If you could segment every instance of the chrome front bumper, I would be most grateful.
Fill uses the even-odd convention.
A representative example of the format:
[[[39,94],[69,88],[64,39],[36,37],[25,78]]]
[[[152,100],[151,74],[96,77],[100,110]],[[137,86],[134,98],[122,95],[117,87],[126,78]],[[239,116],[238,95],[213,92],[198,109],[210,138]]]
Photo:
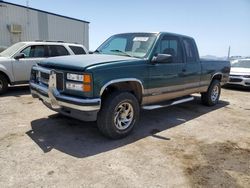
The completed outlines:
[[[50,90],[37,84],[31,83],[30,84],[31,93],[34,98],[38,98],[47,103],[48,104],[50,104],[53,109],[58,109],[62,107],[66,107],[71,108],[76,110],[85,111],[89,111],[100,110],[100,99],[81,99],[67,96],[59,94],[59,92],[55,89],[54,88],[51,92]]]
[[[84,117],[84,115],[78,115],[83,113],[87,114],[87,117],[91,116],[91,120],[95,120],[96,116],[95,118],[91,113],[95,116],[100,109],[101,107],[101,99],[98,98],[94,99],[86,99],[75,97],[70,96],[62,94],[59,92],[56,86],[56,75],[55,71],[46,69],[44,68],[37,67],[33,67],[33,70],[44,73],[49,74],[48,86],[42,83],[33,81],[32,79],[30,82],[30,87],[31,93],[34,98],[39,98],[45,105],[51,109],[64,114],[71,117],[83,120],[90,121],[89,119]]]

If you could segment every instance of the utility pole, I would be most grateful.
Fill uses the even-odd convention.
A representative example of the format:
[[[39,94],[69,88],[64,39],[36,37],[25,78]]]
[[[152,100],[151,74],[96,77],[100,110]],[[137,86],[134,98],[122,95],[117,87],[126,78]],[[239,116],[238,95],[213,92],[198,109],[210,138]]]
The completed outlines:
[[[230,47],[229,45],[228,52],[228,61],[230,58]]]

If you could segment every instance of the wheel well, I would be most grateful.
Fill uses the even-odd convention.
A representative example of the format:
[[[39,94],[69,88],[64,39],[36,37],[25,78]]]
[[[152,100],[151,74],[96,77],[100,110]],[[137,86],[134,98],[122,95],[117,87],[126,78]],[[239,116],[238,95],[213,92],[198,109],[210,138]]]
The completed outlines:
[[[221,74],[217,74],[213,76],[212,80],[217,80],[221,81],[222,79],[222,75]]]
[[[9,77],[4,73],[5,72],[0,71],[0,75],[4,76],[7,80],[10,85],[11,83]]]
[[[117,91],[124,91],[132,93],[137,99],[140,104],[142,101],[142,88],[141,84],[135,81],[127,81],[125,82],[121,82],[112,84],[106,87],[101,97],[102,101],[103,100],[111,93]]]

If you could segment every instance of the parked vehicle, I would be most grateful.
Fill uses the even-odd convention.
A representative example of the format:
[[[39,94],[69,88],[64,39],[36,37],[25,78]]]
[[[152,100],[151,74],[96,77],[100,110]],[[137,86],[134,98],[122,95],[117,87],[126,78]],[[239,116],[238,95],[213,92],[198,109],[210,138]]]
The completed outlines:
[[[0,53],[0,94],[6,92],[8,88],[8,84],[13,85],[28,83],[30,78],[30,72],[33,65],[34,65],[46,57],[50,57],[67,55],[84,54],[88,53],[86,49],[83,45],[70,43],[58,42],[35,41],[33,42],[20,42],[15,44],[8,48],[4,51]]]
[[[92,55],[65,57],[50,58],[40,63],[32,68],[30,84],[31,92],[33,97],[41,99],[45,105],[51,109],[68,116],[86,121],[93,121],[97,120],[98,127],[103,134],[113,139],[124,137],[129,134],[138,122],[140,108],[149,109],[154,109],[192,100],[194,98],[188,95],[195,93],[201,93],[201,99],[204,104],[210,106],[217,104],[220,96],[221,85],[229,80],[230,65],[229,61],[212,61],[200,60],[195,42],[193,38],[181,35],[161,32],[159,33],[129,33],[114,35],[104,42]]]
[[[250,59],[238,59],[240,60],[236,60],[232,61],[231,65],[231,69],[229,79],[228,84],[232,85],[236,85],[246,87],[250,87]]]

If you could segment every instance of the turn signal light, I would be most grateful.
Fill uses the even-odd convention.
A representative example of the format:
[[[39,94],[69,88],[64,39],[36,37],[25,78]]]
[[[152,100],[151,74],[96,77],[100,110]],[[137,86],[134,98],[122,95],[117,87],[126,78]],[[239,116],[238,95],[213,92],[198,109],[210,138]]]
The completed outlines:
[[[86,92],[90,92],[91,90],[91,85],[87,84],[84,84],[83,87],[83,91]]]
[[[84,75],[83,82],[86,83],[91,83],[91,76],[87,74],[88,75]]]

